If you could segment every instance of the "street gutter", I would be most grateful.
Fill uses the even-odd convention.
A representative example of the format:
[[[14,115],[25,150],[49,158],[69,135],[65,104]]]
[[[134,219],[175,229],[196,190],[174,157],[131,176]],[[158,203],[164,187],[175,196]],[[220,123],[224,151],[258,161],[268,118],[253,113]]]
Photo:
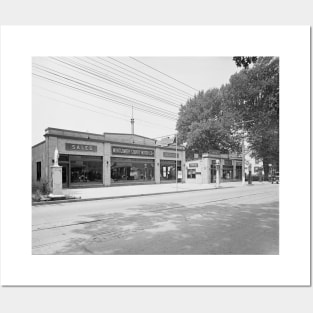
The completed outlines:
[[[154,193],[141,194],[129,195],[112,196],[100,197],[89,198],[81,199],[83,198],[74,199],[62,200],[50,201],[46,201],[36,202],[32,203],[32,206],[45,205],[60,204],[64,203],[81,202],[91,201],[102,200],[108,200],[112,199],[125,198],[140,197],[158,195],[165,194],[182,193],[189,192],[215,190],[220,189],[239,188],[246,187],[244,186],[239,186],[221,187],[221,186],[218,188],[214,187],[216,188],[199,189],[187,190],[173,191]]]

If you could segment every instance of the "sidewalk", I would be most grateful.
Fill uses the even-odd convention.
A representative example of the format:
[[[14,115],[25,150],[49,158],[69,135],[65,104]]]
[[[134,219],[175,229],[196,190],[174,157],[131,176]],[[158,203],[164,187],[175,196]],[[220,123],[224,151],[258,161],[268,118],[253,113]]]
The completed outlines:
[[[33,203],[33,205],[40,205],[61,203],[93,200],[108,199],[142,196],[173,193],[197,191],[205,190],[216,189],[216,185],[214,183],[208,184],[182,183],[171,183],[169,184],[161,184],[125,186],[91,188],[71,189],[64,189],[63,194],[67,196],[73,197],[76,199],[45,202]],[[219,189],[240,187],[244,188],[248,185],[247,181],[243,187],[241,180],[240,182],[227,182],[221,183]],[[268,182],[253,182],[253,185],[257,185],[268,184]]]

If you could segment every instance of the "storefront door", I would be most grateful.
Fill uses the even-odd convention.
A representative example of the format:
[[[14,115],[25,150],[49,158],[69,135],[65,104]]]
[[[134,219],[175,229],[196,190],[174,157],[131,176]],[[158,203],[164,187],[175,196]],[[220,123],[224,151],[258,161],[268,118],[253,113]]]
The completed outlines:
[[[69,186],[69,165],[67,164],[60,164],[62,167],[62,187],[64,188],[68,188]]]
[[[59,159],[59,166],[62,166],[62,187],[65,188],[69,188],[69,156],[64,154],[60,154]]]
[[[211,167],[211,183],[215,183],[216,181],[216,167],[217,166],[213,165]]]

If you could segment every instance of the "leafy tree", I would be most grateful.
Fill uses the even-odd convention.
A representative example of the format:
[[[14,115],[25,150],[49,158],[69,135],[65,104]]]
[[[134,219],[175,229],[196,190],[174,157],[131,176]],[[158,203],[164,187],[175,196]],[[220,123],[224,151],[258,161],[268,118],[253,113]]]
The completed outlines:
[[[242,129],[247,132],[247,140],[253,156],[258,159],[262,159],[266,177],[268,173],[268,164],[272,163],[276,168],[279,167],[279,59],[274,57],[260,57],[252,68],[243,70],[233,75],[230,79],[230,83],[224,90],[224,95],[225,105],[229,111],[236,113],[237,128]],[[246,123],[241,124],[242,121],[251,121]]]
[[[235,131],[232,131],[232,127],[230,115],[231,113],[224,109],[222,94],[219,89],[212,89],[205,92],[201,91],[194,98],[189,100],[186,105],[180,107],[179,118],[177,124],[177,128],[179,135],[179,141],[188,143],[186,151],[187,159],[192,159],[194,151],[200,154],[207,152],[212,149],[215,150],[219,150],[223,153],[226,153],[238,150],[240,145],[240,139]]]
[[[257,59],[257,57],[233,57],[233,59],[235,62],[237,67],[241,67],[242,66],[246,69],[250,67],[248,66],[252,63],[256,63]]]
[[[231,76],[229,83],[218,89],[212,89],[205,92],[201,91],[180,108],[178,121],[176,127],[179,134],[179,142],[188,142],[186,155],[189,160],[195,151],[201,154],[211,149],[219,150],[223,153],[232,152],[241,152],[241,143],[243,131],[253,157],[262,160],[266,178],[268,174],[268,164],[272,163],[277,169],[279,165],[279,59],[275,57],[234,57],[240,58],[240,64],[244,66],[243,70]],[[255,63],[250,69],[244,65]]]

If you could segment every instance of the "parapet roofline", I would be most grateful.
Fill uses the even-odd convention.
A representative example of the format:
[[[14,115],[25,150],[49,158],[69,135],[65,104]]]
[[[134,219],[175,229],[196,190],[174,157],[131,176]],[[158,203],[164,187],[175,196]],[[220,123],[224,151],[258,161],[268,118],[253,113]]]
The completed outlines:
[[[72,130],[64,129],[49,127],[45,129],[45,133],[46,133],[50,130],[62,131],[76,133],[87,135],[104,136],[101,134],[92,133],[88,132],[76,131]]]
[[[114,133],[106,132],[102,134],[91,133],[89,132],[76,131],[67,129],[63,129],[51,127],[49,127],[45,129],[45,133],[44,136],[51,135],[56,135],[57,137],[57,134],[49,134],[49,131],[53,131],[68,132],[75,134],[81,134],[87,136],[87,137],[91,135],[94,136],[98,136],[103,138],[104,140],[106,134],[109,135],[122,135],[131,137],[134,136],[146,139],[153,141],[156,147],[162,147],[166,148],[167,147],[172,147],[177,145],[175,144],[170,144],[162,146],[161,146],[156,142],[159,142],[155,139],[139,135],[134,134],[134,135],[127,133]],[[185,147],[181,146],[183,145],[178,145],[178,148],[182,149],[182,147],[185,151]]]
[[[104,136],[107,134],[110,135],[120,135],[135,136],[151,140],[156,141],[155,139],[139,135],[135,134],[133,135],[129,133],[117,133],[105,132],[102,134],[86,132],[71,130],[67,129],[63,129],[57,128],[49,127],[45,129],[45,132],[48,132],[49,130],[64,131],[69,132],[82,134],[87,135]]]
[[[112,133],[106,132],[102,134],[104,135],[108,134],[109,135],[121,135],[134,136],[143,138],[151,140],[156,141],[155,139],[148,137],[146,137],[141,135],[126,133]]]

